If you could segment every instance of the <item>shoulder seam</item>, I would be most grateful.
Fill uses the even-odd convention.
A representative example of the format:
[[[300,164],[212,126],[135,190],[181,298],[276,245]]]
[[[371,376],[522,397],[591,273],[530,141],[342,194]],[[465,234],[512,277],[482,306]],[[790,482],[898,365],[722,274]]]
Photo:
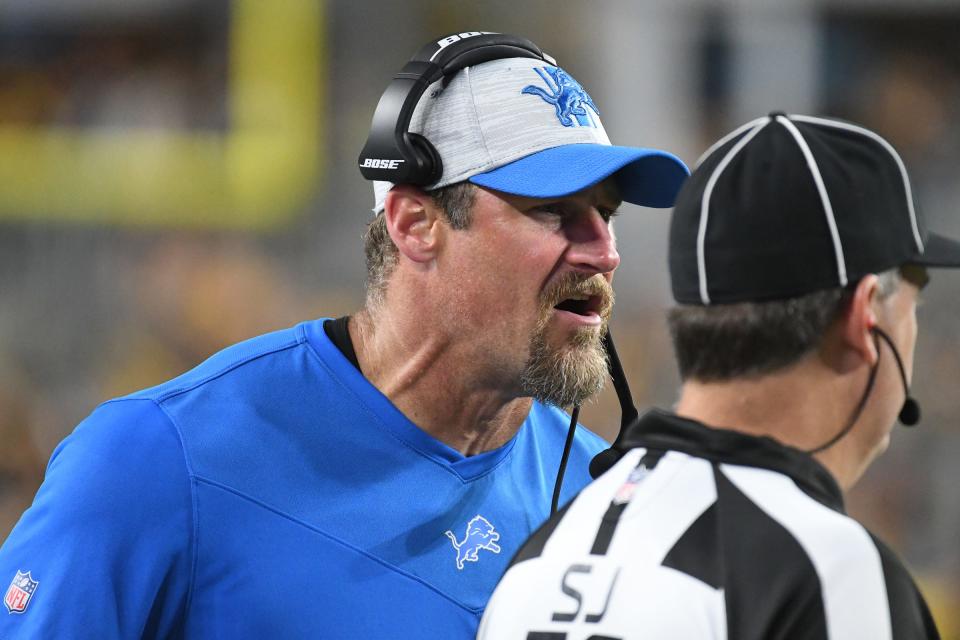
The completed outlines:
[[[168,391],[153,399],[156,403],[161,403],[171,398],[195,389],[232,371],[243,365],[263,357],[299,346],[304,340],[300,337],[299,337],[269,350],[261,352],[242,358],[191,384]]]
[[[183,457],[189,485],[191,507],[190,512],[191,516],[190,537],[190,573],[186,600],[184,606],[184,613],[181,624],[185,625],[192,605],[192,599],[194,594],[198,564],[198,551],[199,547],[197,543],[199,523],[198,506],[195,477],[186,447],[184,443],[182,434],[175,420],[158,401],[154,400],[154,404],[163,415],[174,432],[180,446]]]
[[[198,547],[196,543],[198,522],[197,505],[194,476],[182,435],[173,418],[154,398],[131,398],[127,397],[107,401],[102,404],[117,403],[123,401],[144,401],[152,403],[160,413],[172,431],[180,448],[189,487],[190,515],[189,537],[188,546],[190,558],[190,572],[184,608],[183,623],[184,624],[191,605],[194,590],[197,561],[197,551]]]

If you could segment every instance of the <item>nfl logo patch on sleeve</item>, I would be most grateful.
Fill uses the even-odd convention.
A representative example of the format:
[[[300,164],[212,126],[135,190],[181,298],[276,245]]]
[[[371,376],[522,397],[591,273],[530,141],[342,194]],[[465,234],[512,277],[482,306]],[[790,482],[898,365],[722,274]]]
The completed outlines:
[[[33,579],[29,571],[25,573],[18,570],[18,571],[9,586],[5,594],[4,603],[10,614],[19,614],[25,611],[39,583]]]

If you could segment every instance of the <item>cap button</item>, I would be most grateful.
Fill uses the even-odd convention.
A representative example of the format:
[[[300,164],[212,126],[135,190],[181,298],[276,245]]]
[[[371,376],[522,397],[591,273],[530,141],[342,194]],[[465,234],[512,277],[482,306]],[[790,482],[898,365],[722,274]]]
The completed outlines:
[[[772,111],[768,114],[769,118],[774,119],[779,116],[781,116],[786,117],[787,115],[784,111],[780,111],[778,110],[776,111]]]

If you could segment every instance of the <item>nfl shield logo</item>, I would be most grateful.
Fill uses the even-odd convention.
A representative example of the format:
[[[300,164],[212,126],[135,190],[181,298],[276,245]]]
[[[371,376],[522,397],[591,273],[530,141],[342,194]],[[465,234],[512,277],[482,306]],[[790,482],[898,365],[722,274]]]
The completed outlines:
[[[38,581],[32,579],[30,572],[26,572],[18,571],[11,583],[7,591],[4,599],[4,603],[10,614],[18,613],[23,613],[27,607],[38,585]]]

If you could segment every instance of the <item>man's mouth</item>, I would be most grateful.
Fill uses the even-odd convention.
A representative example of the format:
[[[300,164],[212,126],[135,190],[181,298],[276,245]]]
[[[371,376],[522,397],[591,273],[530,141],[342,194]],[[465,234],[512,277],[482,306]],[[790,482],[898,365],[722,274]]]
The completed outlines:
[[[565,311],[581,316],[599,316],[603,307],[602,297],[598,295],[592,295],[588,296],[579,294],[566,298],[553,307],[558,310]]]
[[[557,281],[546,294],[549,302],[555,303],[543,310],[550,313],[542,319],[558,322],[563,326],[574,329],[589,327],[602,327],[609,317],[613,304],[613,292],[608,282],[599,275],[581,281],[575,274],[568,274]]]

